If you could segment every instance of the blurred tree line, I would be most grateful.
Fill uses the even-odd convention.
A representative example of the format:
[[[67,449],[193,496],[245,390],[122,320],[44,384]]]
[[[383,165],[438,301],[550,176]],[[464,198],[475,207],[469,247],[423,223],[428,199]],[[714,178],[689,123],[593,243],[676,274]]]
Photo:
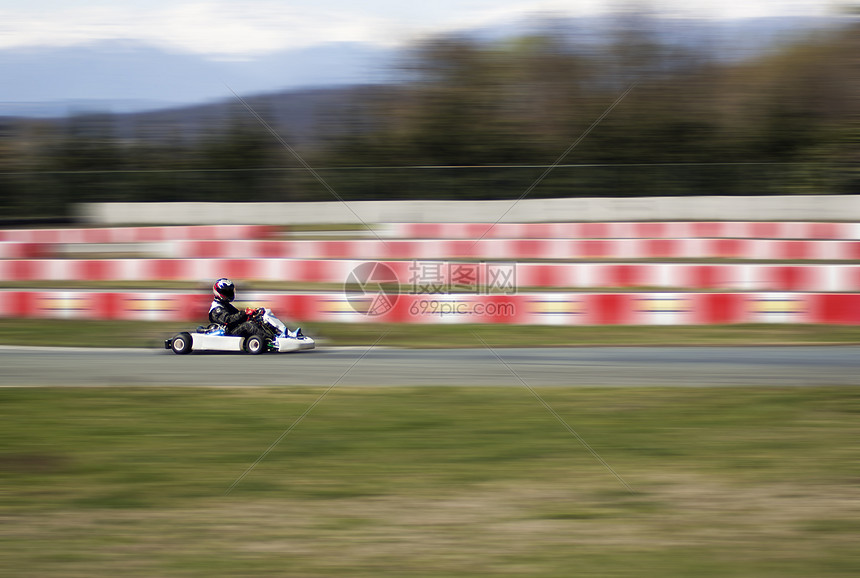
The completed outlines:
[[[860,190],[860,25],[855,22],[824,34],[810,36],[747,60],[727,60],[719,55],[666,43],[639,24],[621,28],[611,43],[586,45],[553,28],[513,40],[486,42],[450,37],[430,39],[405,54],[398,70],[401,82],[364,91],[348,105],[326,110],[317,121],[315,138],[295,146],[297,152],[342,199],[455,199],[518,198],[544,175],[529,197],[814,194],[855,194]],[[81,115],[55,121],[10,119],[0,122],[0,204],[6,216],[42,214],[67,215],[75,202],[130,201],[266,201],[333,200],[330,192],[248,110],[233,102],[226,121],[197,126],[126,124],[113,115]],[[251,98],[247,102],[289,144],[290,124],[276,121],[260,100]],[[564,154],[631,85],[633,89],[575,148]]]

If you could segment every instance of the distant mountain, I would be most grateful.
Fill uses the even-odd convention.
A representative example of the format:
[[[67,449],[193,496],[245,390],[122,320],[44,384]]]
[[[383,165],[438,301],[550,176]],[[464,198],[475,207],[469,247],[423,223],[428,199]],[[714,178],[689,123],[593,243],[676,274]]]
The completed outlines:
[[[128,113],[179,107],[231,98],[231,89],[242,95],[380,83],[393,81],[393,64],[401,51],[356,43],[327,44],[305,49],[280,52],[246,60],[214,60],[202,55],[170,52],[135,41],[106,41],[74,47],[0,50],[0,116],[29,117],[59,117],[83,113]],[[557,18],[549,17],[525,19],[514,25],[470,31],[459,34],[480,41],[497,41],[529,34],[550,31],[567,35],[572,44],[593,49],[624,30],[643,31],[664,43],[701,51],[723,60],[745,59],[811,32],[836,27],[846,19],[826,18],[766,18],[731,20],[709,20],[623,17]]]
[[[355,111],[356,103],[364,102],[368,99],[390,97],[392,86],[384,87],[377,85],[350,85],[338,87],[290,90],[242,97],[246,104],[291,145],[300,145],[313,142],[319,139],[322,133],[336,133],[339,127],[332,125],[348,114],[350,124],[353,130],[358,122],[370,122],[368,117]],[[250,114],[234,96],[230,96],[223,99],[204,104],[115,116],[116,128],[130,137],[157,139],[172,139],[178,134],[185,138],[194,138],[216,127],[228,127],[235,116],[247,122],[254,122]]]
[[[340,86],[382,81],[390,55],[387,51],[363,44],[329,44],[313,48],[275,53],[247,61],[212,60],[200,55],[172,53],[139,43],[110,41],[69,48],[0,51],[0,116],[46,117],[95,112],[124,113],[188,105],[232,96],[230,90],[245,94],[302,88]]]

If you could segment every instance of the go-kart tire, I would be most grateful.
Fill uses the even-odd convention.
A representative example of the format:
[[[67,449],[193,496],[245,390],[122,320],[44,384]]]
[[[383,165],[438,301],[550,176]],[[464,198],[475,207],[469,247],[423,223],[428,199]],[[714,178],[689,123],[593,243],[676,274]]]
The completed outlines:
[[[177,354],[187,354],[191,352],[192,348],[192,336],[187,332],[183,332],[176,335],[171,341],[171,349]]]
[[[243,348],[246,353],[253,355],[258,355],[266,351],[266,344],[265,339],[257,335],[253,335],[246,338],[243,343]]]

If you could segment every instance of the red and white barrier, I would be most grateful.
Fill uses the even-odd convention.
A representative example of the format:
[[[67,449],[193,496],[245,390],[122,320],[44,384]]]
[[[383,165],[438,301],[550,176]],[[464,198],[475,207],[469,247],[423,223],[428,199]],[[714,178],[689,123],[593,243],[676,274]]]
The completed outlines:
[[[779,291],[846,292],[860,291],[860,264],[816,264],[794,265],[769,264],[621,263],[474,263],[434,261],[383,261],[403,288],[433,285],[456,290],[458,285],[483,285],[502,282],[513,288],[581,288],[585,289],[618,288],[700,289],[739,291]],[[352,271],[366,262],[357,260],[221,259],[101,259],[85,260],[35,259],[35,260],[0,260],[0,279],[17,282],[38,281],[176,281],[209,282],[220,277],[228,277],[237,280],[340,284],[344,283]]]
[[[74,244],[91,243],[96,244],[150,242],[173,240],[190,240],[213,239],[221,240],[238,239],[264,239],[273,237],[277,229],[271,226],[259,225],[213,225],[209,226],[174,226],[95,228],[41,229],[0,229],[0,241],[6,242],[11,241],[26,243],[41,243],[52,244],[65,243]]]
[[[272,227],[252,226],[149,227],[104,229],[2,230],[0,236],[19,238],[14,241],[0,239],[0,259],[49,256],[58,244],[88,244],[141,243],[141,248],[166,252],[165,257],[185,259],[251,259],[256,258],[392,260],[401,259],[451,259],[510,260],[549,259],[560,260],[643,259],[821,260],[860,260],[860,240],[827,239],[687,238],[636,237],[632,238],[601,238],[599,234],[616,235],[606,228],[619,223],[585,223],[579,225],[593,227],[594,238],[515,238],[445,239],[260,240],[273,232]],[[756,225],[808,225],[814,235],[814,225],[854,225],[835,223],[752,223]],[[657,223],[635,223],[641,227]],[[827,231],[818,231],[823,237]],[[685,223],[665,225],[691,225]]]
[[[860,241],[826,240],[699,239],[548,239],[414,240],[363,240],[224,241],[177,241],[168,244],[171,257],[189,259],[233,258],[238,259],[268,258],[393,260],[400,259],[472,259],[495,260],[553,259],[558,260],[615,259],[723,259],[758,260],[860,260]]]
[[[702,289],[738,291],[781,291],[848,292],[860,291],[860,265],[823,264],[819,265],[741,264],[649,263],[628,263],[624,264],[604,263],[518,263],[515,269],[517,287],[602,288],[621,288]]]
[[[574,239],[622,239],[627,238],[658,239],[711,238],[805,239],[860,239],[860,223],[808,222],[723,222],[590,222],[568,223],[434,223],[394,223],[384,226],[379,233],[387,237],[409,239],[467,239],[490,238],[529,239],[561,238]]]
[[[508,295],[411,295],[383,296],[337,293],[300,294],[252,293],[242,296],[244,303],[271,307],[281,318],[295,322],[490,323],[542,325],[680,325],[761,323],[860,324],[860,294],[822,293],[539,293]],[[173,321],[183,324],[205,323],[210,296],[202,293],[66,291],[0,291],[0,317]],[[361,312],[370,309],[381,314],[369,315]]]

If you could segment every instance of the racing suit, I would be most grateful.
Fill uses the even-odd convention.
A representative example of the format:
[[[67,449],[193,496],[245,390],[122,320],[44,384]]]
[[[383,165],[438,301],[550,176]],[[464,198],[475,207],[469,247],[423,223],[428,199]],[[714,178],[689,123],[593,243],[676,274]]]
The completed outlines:
[[[245,337],[262,334],[261,327],[256,323],[252,319],[246,312],[238,309],[228,301],[219,299],[214,299],[210,306],[209,315],[209,319],[211,323],[216,323],[225,326],[225,332],[229,335]]]

